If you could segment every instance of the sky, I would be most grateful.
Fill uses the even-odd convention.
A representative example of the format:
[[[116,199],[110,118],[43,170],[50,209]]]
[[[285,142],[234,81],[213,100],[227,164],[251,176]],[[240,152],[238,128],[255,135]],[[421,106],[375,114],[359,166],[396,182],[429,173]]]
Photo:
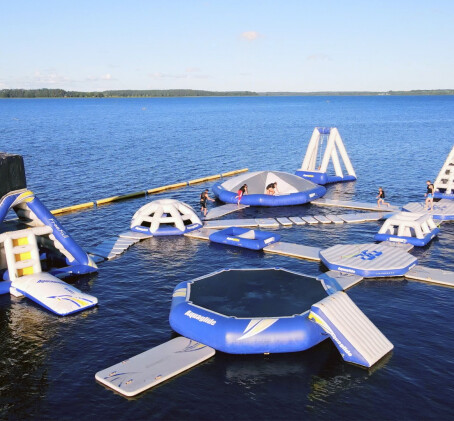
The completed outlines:
[[[196,89],[220,91],[293,92],[326,91],[376,91],[426,89],[454,89],[454,0],[174,0],[0,0],[0,89],[17,88],[59,88],[67,90],[94,91],[125,89]]]

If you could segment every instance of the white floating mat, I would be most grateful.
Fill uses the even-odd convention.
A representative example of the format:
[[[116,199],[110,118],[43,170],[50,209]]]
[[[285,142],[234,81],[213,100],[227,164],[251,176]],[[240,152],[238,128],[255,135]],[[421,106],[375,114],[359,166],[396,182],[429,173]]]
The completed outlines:
[[[343,224],[344,222],[345,221],[338,216],[339,215],[332,214],[328,214],[325,216],[333,222],[333,223],[338,224]]]
[[[323,224],[328,224],[332,223],[332,221],[326,217],[322,215],[317,215],[313,217],[318,221]]]
[[[285,242],[278,242],[265,247],[262,251],[278,254],[306,259],[319,261],[320,259],[319,254],[321,250],[320,248]]]
[[[378,221],[384,219],[385,219],[385,215],[387,216],[390,214],[385,214],[381,212],[369,212],[365,213],[362,213],[361,216],[367,221]]]
[[[307,223],[299,217],[289,217],[288,219],[292,222],[297,225],[304,225]]]
[[[125,396],[134,396],[206,360],[216,354],[214,349],[185,337],[178,337],[158,346],[96,373],[95,377],[97,381]]]
[[[385,246],[382,242],[378,244],[372,243],[364,244],[352,244],[336,245],[320,251],[321,260],[329,269],[344,272],[356,274],[366,277],[378,277],[403,276],[412,267],[417,263],[417,259],[410,254],[399,248]]]
[[[241,204],[240,205],[234,204],[227,204],[214,208],[212,208],[207,214],[205,218],[205,220],[209,220],[216,219],[233,212],[249,207],[249,205],[245,205]]]
[[[145,239],[150,238],[153,236],[150,234],[143,233],[132,231],[129,231],[122,233],[118,236],[122,238],[133,239],[141,240]]]
[[[353,214],[344,214],[338,215],[340,218],[344,220],[344,222],[349,223],[356,223],[367,222],[367,218],[364,217],[363,214],[359,213],[355,213]]]
[[[45,307],[58,315],[63,316],[84,310],[94,306],[98,303],[98,298],[82,292],[71,285],[46,272],[42,272],[20,277],[11,285],[19,292],[39,304]]]
[[[233,219],[227,220],[206,221],[204,224],[204,228],[212,228],[219,229],[231,227],[255,227],[259,225],[255,219]]]
[[[443,199],[437,202],[434,202],[433,211],[428,211],[424,209],[424,203],[411,202],[404,206],[403,207],[404,210],[415,213],[427,214],[431,215],[434,219],[449,220],[454,220],[454,201],[449,199]]]
[[[273,218],[257,218],[256,221],[259,227],[268,228],[270,228],[275,227],[277,228],[281,225]]]
[[[213,233],[218,231],[219,230],[208,228],[199,228],[201,229],[191,231],[191,232],[186,233],[183,235],[192,238],[205,240],[209,240],[209,236]]]
[[[285,217],[277,217],[276,219],[281,225],[285,226],[289,226],[293,225],[293,222],[287,218]]]
[[[397,211],[400,209],[396,206],[388,206],[390,207],[384,206],[378,207],[376,203],[373,204],[369,203],[360,202],[352,201],[343,201],[337,200],[327,199],[321,198],[323,199],[317,199],[311,202],[311,204],[323,206],[342,207],[347,208],[367,210],[377,210],[387,212],[393,211]]]
[[[326,288],[329,292],[330,281],[334,280],[339,286],[344,291],[360,282],[360,281],[364,279],[362,276],[354,274],[340,272],[335,270],[331,270],[319,276],[316,278],[324,282]]]
[[[421,266],[417,265],[405,274],[406,278],[424,281],[443,285],[452,286],[454,287],[454,272],[431,268]]]
[[[320,222],[311,216],[305,216],[300,218],[306,222],[306,223],[311,224],[317,224]]]
[[[414,245],[413,245],[409,243],[401,243],[388,241],[384,241],[379,243],[385,246],[398,248],[407,252],[408,252],[414,248]]]

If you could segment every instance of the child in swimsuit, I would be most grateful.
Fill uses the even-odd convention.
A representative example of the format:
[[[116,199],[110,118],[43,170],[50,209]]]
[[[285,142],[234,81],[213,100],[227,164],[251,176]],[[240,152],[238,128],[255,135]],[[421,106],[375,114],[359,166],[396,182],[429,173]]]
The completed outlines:
[[[426,198],[425,203],[424,210],[427,210],[432,211],[433,209],[434,186],[429,179],[426,183],[427,185],[427,191],[425,195]]]
[[[376,196],[377,202],[378,207],[380,207],[380,204],[387,205],[389,208],[390,204],[384,201],[385,197],[385,193],[383,189],[380,186],[379,188],[378,195]]]

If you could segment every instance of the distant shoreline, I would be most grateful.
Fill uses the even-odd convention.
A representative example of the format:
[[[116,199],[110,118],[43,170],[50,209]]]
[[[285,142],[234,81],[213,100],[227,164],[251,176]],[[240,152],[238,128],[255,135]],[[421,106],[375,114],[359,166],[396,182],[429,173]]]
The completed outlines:
[[[154,98],[177,97],[240,97],[251,96],[260,97],[283,96],[435,96],[454,95],[454,89],[426,90],[394,91],[331,91],[309,92],[264,92],[242,91],[212,91],[183,89],[161,90],[122,90],[98,91],[89,92],[81,91],[68,91],[60,89],[2,89],[0,92],[0,98]]]

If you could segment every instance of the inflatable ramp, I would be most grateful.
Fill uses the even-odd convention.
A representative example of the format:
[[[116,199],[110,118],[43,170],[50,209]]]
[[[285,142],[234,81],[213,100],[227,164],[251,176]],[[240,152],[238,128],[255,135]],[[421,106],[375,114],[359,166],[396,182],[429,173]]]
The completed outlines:
[[[454,199],[454,147],[453,147],[447,158],[434,183],[434,187],[435,191],[434,196],[435,198]]]
[[[371,367],[393,349],[393,345],[354,303],[345,292],[339,291],[315,304],[311,308],[309,319],[320,325],[333,341],[345,361],[365,367]]]
[[[205,220],[210,220],[219,218],[223,216],[240,210],[249,207],[248,205],[238,204],[227,204],[225,205],[219,206],[210,210],[207,214],[205,218]]]
[[[313,132],[304,158],[300,169],[296,171],[296,175],[321,185],[331,183],[356,180],[356,175],[344,145],[337,128],[316,127]],[[334,168],[335,175],[328,174],[328,167],[331,161]],[[322,156],[323,145],[326,141],[326,148]],[[342,167],[342,162],[347,173],[345,176]]]
[[[214,349],[185,337],[178,337],[165,343],[96,373],[95,377],[97,381],[125,396],[134,396],[206,360],[216,354]]]

